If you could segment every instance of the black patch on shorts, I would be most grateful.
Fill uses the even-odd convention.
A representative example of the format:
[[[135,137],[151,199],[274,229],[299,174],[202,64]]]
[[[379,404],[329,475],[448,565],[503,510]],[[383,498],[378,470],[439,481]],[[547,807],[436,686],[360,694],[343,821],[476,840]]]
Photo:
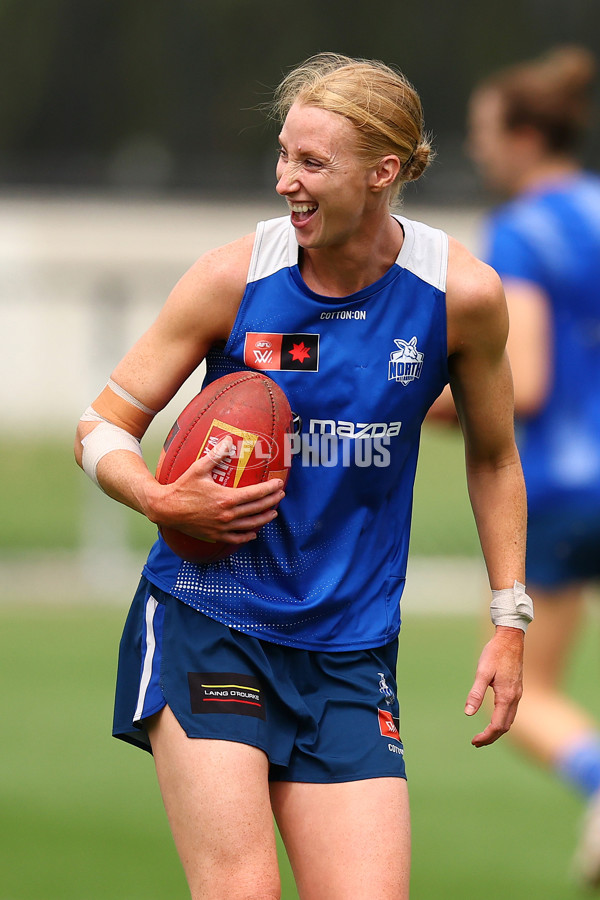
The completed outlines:
[[[243,715],[259,718],[265,721],[266,717],[260,685],[257,679],[247,674],[231,673],[202,673],[188,672],[191,709],[193,714],[209,713]]]

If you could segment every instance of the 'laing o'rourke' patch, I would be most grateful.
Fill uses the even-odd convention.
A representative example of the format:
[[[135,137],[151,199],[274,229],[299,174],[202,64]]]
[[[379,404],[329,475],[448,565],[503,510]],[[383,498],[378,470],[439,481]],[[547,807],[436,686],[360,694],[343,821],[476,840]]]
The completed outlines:
[[[265,721],[266,717],[259,681],[251,675],[235,673],[202,673],[188,672],[191,709],[193,714],[209,713],[243,715],[259,718]]]

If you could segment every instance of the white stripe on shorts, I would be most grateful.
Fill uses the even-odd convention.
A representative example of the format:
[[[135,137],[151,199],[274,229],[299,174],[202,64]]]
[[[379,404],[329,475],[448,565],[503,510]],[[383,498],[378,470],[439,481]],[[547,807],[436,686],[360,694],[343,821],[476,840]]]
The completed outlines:
[[[158,604],[154,597],[149,596],[146,604],[145,619],[145,630],[146,650],[141,675],[137,706],[133,719],[134,723],[142,718],[146,695],[151,678],[154,655],[156,647],[156,642],[154,630],[154,617]]]

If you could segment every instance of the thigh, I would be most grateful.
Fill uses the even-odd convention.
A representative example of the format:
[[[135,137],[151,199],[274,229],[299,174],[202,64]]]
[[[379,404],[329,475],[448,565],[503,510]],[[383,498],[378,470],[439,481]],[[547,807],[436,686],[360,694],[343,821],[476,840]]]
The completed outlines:
[[[410,821],[407,782],[402,778],[374,778],[365,780],[331,784],[314,784],[294,782],[276,782],[271,784],[272,804],[296,880],[301,900],[407,900],[409,893],[410,855]]]
[[[577,585],[551,590],[539,588],[532,584],[528,587],[534,602],[535,619],[528,631],[524,661],[524,679],[525,685],[549,688],[554,688],[560,683],[569,660],[569,655],[579,631],[585,608],[583,589]]]
[[[266,755],[256,747],[224,740],[188,738],[168,706],[146,722],[163,800],[177,849],[185,871],[192,897],[207,900],[230,900],[234,898],[273,900],[279,897],[279,880],[276,847],[268,784],[268,761]]]

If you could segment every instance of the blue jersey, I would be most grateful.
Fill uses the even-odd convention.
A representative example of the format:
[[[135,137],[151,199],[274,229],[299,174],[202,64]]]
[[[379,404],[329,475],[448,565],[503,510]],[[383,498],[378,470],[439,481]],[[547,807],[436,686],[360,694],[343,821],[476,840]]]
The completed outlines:
[[[298,266],[298,245],[289,217],[259,223],[243,299],[229,339],[223,350],[213,349],[207,357],[206,384],[231,371],[261,369],[281,386],[303,425],[294,445],[295,457],[278,517],[259,531],[257,538],[226,559],[200,567],[181,560],[158,538],[144,569],[149,580],[191,606],[229,626],[281,644],[313,650],[346,650],[382,646],[397,636],[400,626],[400,603],[406,572],[413,490],[421,425],[428,409],[448,381],[445,289],[448,251],[445,233],[399,217],[406,236],[396,262],[376,283],[340,299],[319,295],[305,285]]]
[[[600,178],[583,174],[537,188],[500,208],[489,220],[487,260],[503,278],[511,277],[532,282],[544,291],[549,301],[553,336],[551,365],[553,376],[549,394],[542,408],[534,415],[518,422],[517,436],[528,492],[530,511],[550,509],[565,501],[587,507],[600,504]]]

